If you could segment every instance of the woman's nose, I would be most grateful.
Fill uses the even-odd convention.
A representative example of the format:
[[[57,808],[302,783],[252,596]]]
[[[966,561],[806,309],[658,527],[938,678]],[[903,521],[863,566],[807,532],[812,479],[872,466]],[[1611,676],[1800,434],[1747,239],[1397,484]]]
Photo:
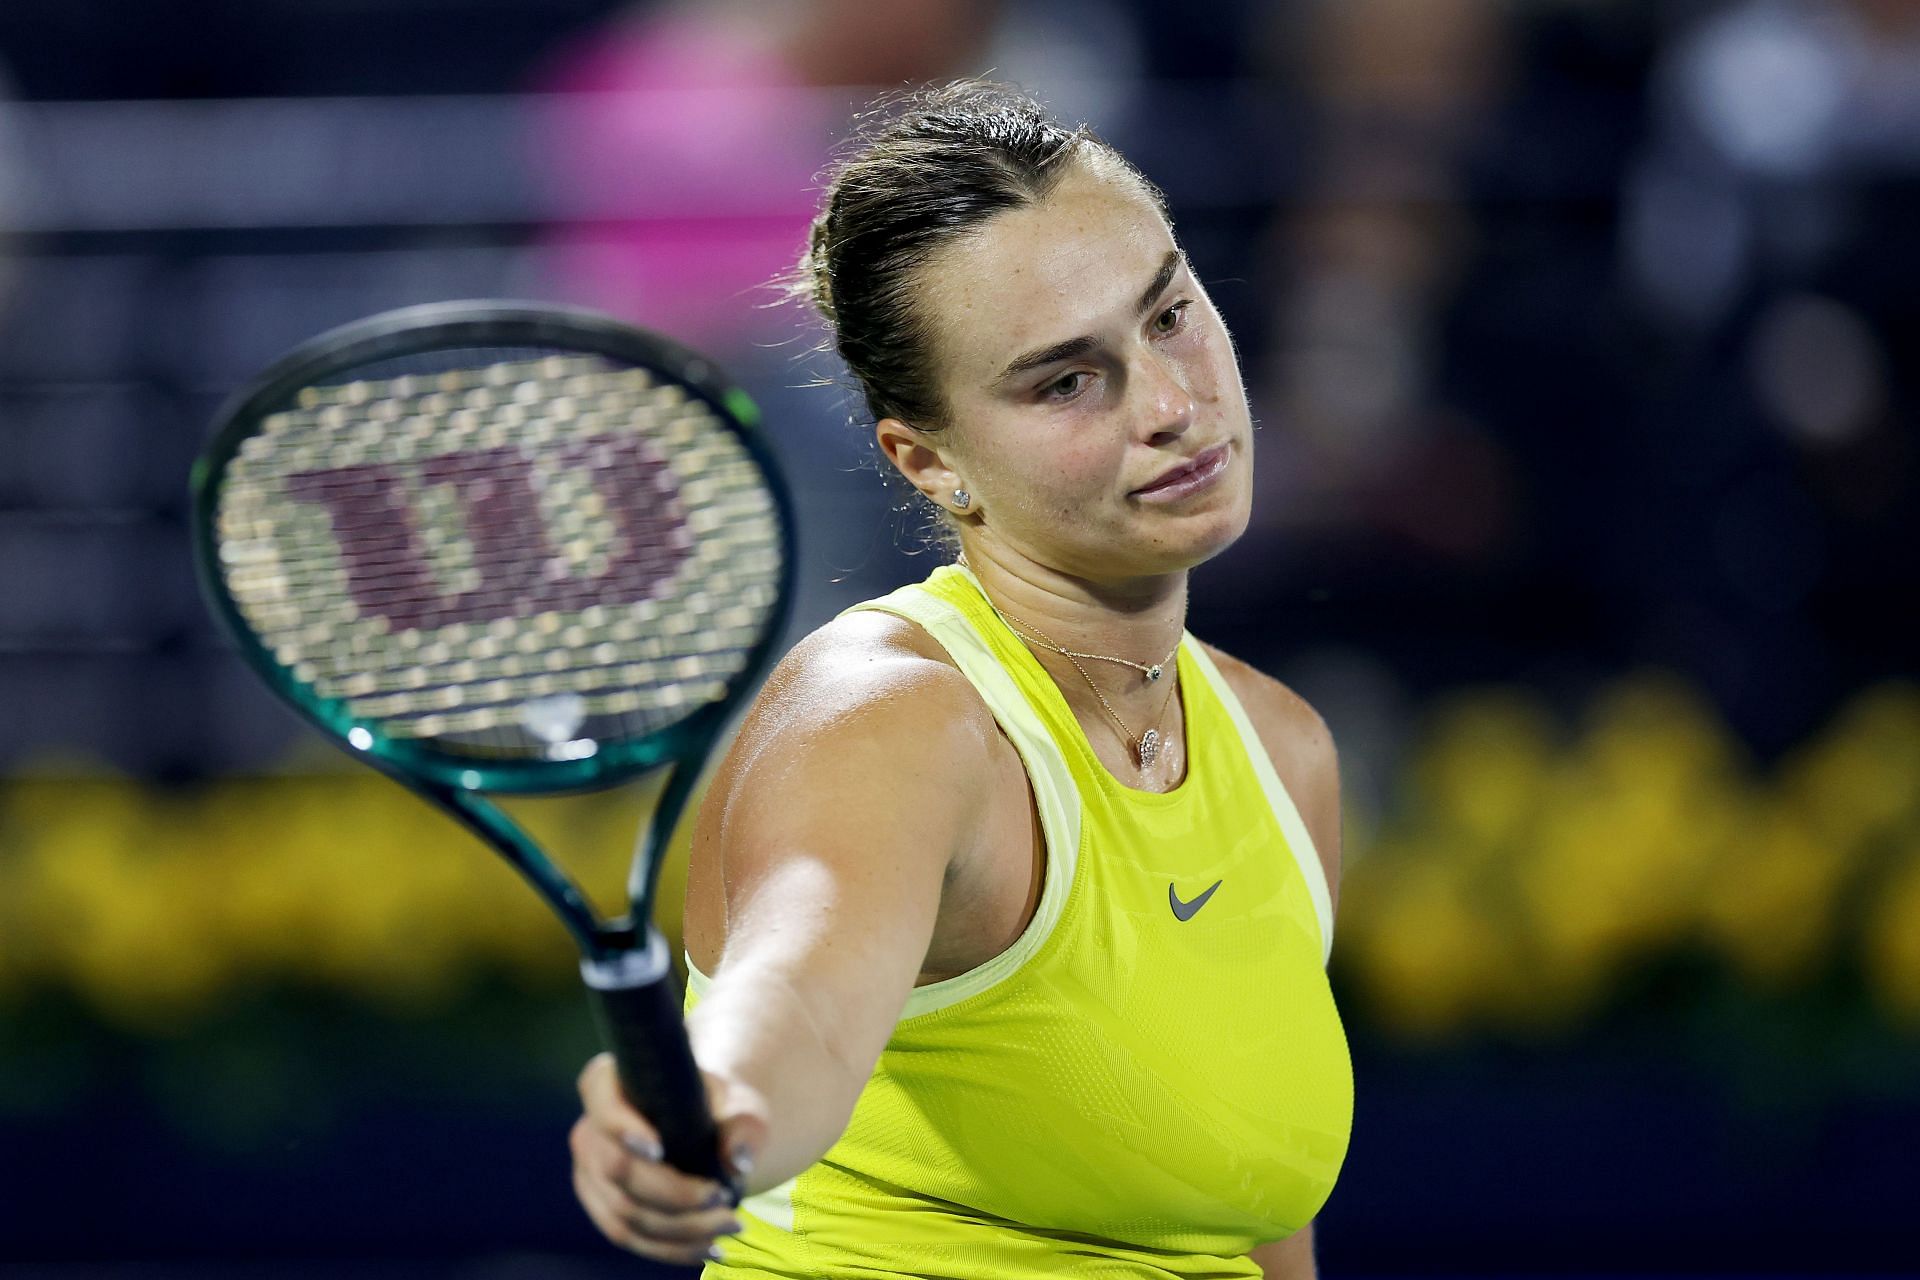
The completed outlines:
[[[1195,401],[1175,366],[1158,354],[1150,351],[1143,356],[1142,384],[1145,401],[1145,418],[1143,424],[1151,441],[1177,438],[1191,425],[1195,412]]]

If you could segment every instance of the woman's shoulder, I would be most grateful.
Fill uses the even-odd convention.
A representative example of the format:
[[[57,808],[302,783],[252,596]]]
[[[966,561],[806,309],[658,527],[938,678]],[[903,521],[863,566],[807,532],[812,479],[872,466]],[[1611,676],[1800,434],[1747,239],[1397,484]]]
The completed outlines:
[[[1202,647],[1247,713],[1263,740],[1273,737],[1290,749],[1331,752],[1333,747],[1331,734],[1323,719],[1307,700],[1283,682],[1209,643],[1200,641]]]
[[[904,737],[926,750],[947,742],[958,750],[986,743],[997,731],[992,715],[972,684],[937,641],[916,624],[900,616],[872,609],[839,615],[799,640],[775,666],[757,697],[743,732],[815,734],[846,731]]]

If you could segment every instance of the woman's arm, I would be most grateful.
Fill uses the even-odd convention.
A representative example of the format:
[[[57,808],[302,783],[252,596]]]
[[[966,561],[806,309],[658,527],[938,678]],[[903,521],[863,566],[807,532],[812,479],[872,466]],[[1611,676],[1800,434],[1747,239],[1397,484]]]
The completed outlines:
[[[1261,1266],[1265,1280],[1318,1280],[1313,1248],[1313,1226],[1311,1222],[1288,1237],[1256,1248],[1247,1256]]]
[[[696,1058],[704,1070],[740,1082],[766,1099],[768,1124],[756,1150],[750,1189],[775,1186],[814,1163],[841,1134],[921,970],[936,925],[947,869],[969,846],[990,803],[999,733],[990,712],[958,669],[903,644],[907,624],[879,615],[854,615],[809,638],[776,674],[716,777],[696,831],[691,878],[699,877],[704,901],[724,906],[717,939],[689,918],[690,951],[718,951],[711,986],[688,1021]]]

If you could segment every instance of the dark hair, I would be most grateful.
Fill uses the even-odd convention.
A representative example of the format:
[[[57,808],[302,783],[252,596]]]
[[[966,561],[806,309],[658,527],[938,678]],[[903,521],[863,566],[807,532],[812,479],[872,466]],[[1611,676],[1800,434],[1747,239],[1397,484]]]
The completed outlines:
[[[919,271],[938,250],[1002,212],[1044,201],[1069,169],[1069,159],[1090,146],[1113,158],[1165,210],[1159,191],[1085,124],[1068,130],[1031,97],[1006,85],[967,79],[881,104],[879,125],[855,140],[853,152],[834,169],[797,274],[797,292],[808,298],[830,327],[835,348],[858,384],[874,421],[893,416],[924,430],[946,425],[928,319],[915,304]]]

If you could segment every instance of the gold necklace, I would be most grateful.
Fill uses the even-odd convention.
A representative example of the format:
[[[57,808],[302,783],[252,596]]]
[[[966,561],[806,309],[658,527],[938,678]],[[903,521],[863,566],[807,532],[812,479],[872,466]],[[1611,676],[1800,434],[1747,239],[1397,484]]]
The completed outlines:
[[[1142,672],[1147,682],[1155,682],[1162,676],[1164,667],[1173,663],[1178,649],[1178,642],[1173,650],[1162,663],[1144,664],[1114,656],[1072,651],[1064,648],[1048,640],[1029,624],[1001,612],[996,607],[995,611],[1011,629],[1032,632],[1031,636],[1024,637],[1050,650],[1073,659],[1093,659],[1125,666]]]
[[[1067,657],[1086,682],[1102,708],[1119,728],[1134,752],[1140,768],[1144,771],[1156,761],[1162,748],[1162,739],[1156,727],[1150,727],[1138,738],[1108,702],[1080,660],[1084,657],[1121,664],[1142,671],[1149,682],[1158,681],[1165,665],[1173,663],[1179,644],[1163,663],[1147,665],[1116,657],[1071,651],[1053,642],[1031,625],[1005,614],[989,599],[988,604],[1009,630],[1022,639]]]

